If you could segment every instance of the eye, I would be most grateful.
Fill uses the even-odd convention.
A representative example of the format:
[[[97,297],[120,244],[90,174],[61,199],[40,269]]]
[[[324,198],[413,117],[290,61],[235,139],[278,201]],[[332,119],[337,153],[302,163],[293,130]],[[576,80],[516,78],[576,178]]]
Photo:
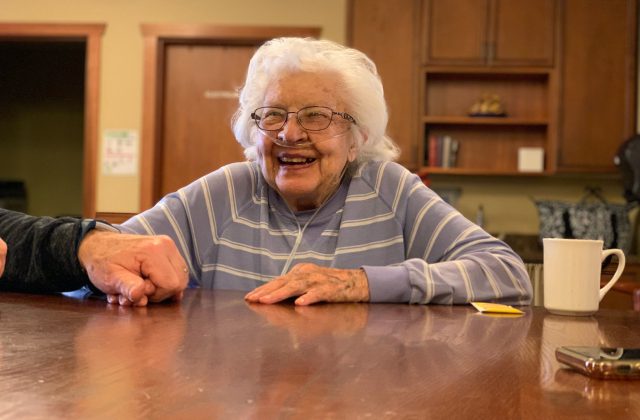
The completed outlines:
[[[322,116],[326,117],[330,116],[331,112],[330,110],[322,108],[311,108],[305,111],[305,113],[310,116]]]
[[[310,121],[325,121],[331,118],[331,111],[320,108],[312,108],[304,110],[300,118]]]
[[[279,129],[286,119],[287,115],[286,111],[276,108],[264,108],[258,111],[257,113],[260,119],[259,126],[264,129],[271,130]]]
[[[268,108],[263,110],[261,114],[262,114],[261,118],[264,119],[283,119],[285,115],[285,112],[281,110],[272,108]]]

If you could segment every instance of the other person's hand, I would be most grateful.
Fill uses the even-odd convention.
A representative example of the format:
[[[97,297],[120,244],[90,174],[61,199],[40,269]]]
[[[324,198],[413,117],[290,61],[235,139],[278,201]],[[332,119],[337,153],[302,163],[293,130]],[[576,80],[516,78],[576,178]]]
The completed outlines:
[[[166,236],[144,236],[94,230],[87,234],[81,243],[78,252],[79,261],[86,271],[92,283],[106,294],[109,302],[124,305],[144,306],[149,302],[159,302],[169,298],[180,300],[187,285],[188,277],[187,265],[171,239]]]
[[[278,277],[248,293],[244,298],[250,302],[272,304],[291,297],[298,296],[295,301],[295,305],[308,305],[319,302],[365,302],[369,300],[368,280],[364,271],[360,269],[339,269],[322,267],[311,263],[302,263],[296,265],[290,272],[285,275]]]
[[[2,276],[4,269],[6,259],[7,251],[7,246],[5,242],[1,239],[0,240],[0,277]]]

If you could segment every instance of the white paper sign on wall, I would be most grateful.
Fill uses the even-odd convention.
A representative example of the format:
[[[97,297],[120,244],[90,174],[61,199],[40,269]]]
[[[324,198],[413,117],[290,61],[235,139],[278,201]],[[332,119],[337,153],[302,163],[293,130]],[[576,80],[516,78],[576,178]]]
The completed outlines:
[[[108,129],[104,131],[102,161],[102,173],[105,175],[137,175],[138,171],[138,132],[135,130],[126,130]]]

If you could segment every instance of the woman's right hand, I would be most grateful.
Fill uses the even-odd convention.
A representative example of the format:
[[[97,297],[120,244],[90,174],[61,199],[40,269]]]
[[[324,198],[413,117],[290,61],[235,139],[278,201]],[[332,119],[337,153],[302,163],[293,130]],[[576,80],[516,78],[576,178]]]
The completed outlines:
[[[0,240],[0,278],[2,275],[4,270],[7,252],[7,246],[5,242],[1,239]]]

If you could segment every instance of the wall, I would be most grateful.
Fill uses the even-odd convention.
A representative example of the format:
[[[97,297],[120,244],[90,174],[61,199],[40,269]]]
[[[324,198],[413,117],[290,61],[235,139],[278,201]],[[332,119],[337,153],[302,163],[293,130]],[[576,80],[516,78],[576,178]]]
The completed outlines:
[[[141,125],[142,87],[142,41],[139,23],[205,23],[214,24],[319,26],[323,28],[323,37],[340,42],[346,41],[346,0],[325,0],[320,4],[294,0],[267,1],[261,0],[245,0],[241,2],[231,2],[224,0],[95,0],[0,0],[0,22],[100,22],[108,24],[103,40],[99,118],[100,134],[104,129],[123,128],[139,130]],[[473,221],[479,204],[484,205],[486,228],[491,232],[537,233],[538,218],[531,198],[554,198],[576,201],[581,198],[586,185],[600,186],[610,201],[621,201],[620,183],[617,179],[596,178],[589,180],[578,178],[477,178],[460,177],[434,179],[432,185],[442,187],[454,186],[461,188],[462,194],[456,206]],[[139,207],[139,181],[137,177],[105,176],[99,173],[97,211],[136,212]],[[310,3],[315,6],[311,12]]]
[[[15,22],[32,23],[39,22],[103,23],[107,25],[102,45],[99,117],[99,132],[103,133],[105,129],[127,129],[140,130],[142,118],[142,58],[143,50],[140,23],[199,23],[233,25],[301,26],[322,27],[322,37],[339,42],[346,42],[346,0],[326,0],[320,3],[311,3],[295,0],[266,1],[262,0],[245,0],[238,2],[223,0],[63,0],[0,0],[0,22]],[[135,176],[105,176],[99,172],[97,186],[97,211],[134,212],[139,209],[139,178]]]

